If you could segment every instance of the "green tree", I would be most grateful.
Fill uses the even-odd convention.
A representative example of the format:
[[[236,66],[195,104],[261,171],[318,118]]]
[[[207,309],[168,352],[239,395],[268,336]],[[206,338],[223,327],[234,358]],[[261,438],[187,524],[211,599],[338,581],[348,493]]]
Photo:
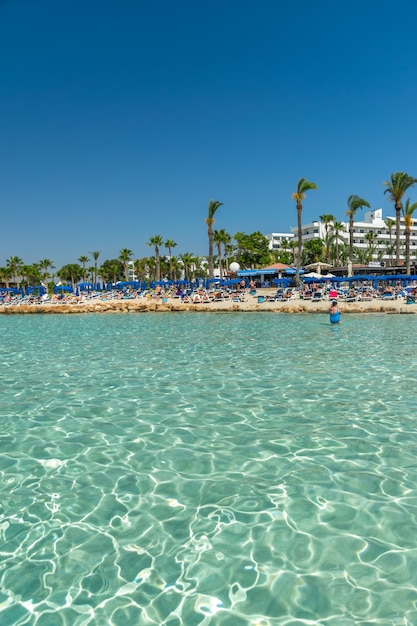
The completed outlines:
[[[303,244],[302,241],[302,211],[303,207],[302,202],[305,199],[307,190],[317,190],[318,188],[316,184],[305,179],[306,178],[301,178],[297,184],[297,190],[292,195],[292,197],[296,203],[297,214],[298,250],[296,270],[296,281],[297,287],[300,283],[300,273],[302,249]]]
[[[385,224],[389,232],[389,243],[392,244],[392,232],[396,222],[391,218],[386,218],[385,220]]]
[[[18,286],[18,278],[20,274],[22,266],[23,266],[23,260],[19,257],[15,256],[11,256],[6,262],[6,266],[12,271],[13,276],[13,280],[16,287]]]
[[[173,256],[171,260],[172,280],[179,280],[181,275],[181,269],[182,267],[179,259],[177,256]]]
[[[31,265],[22,265],[20,271],[22,279],[21,285],[26,286],[30,285],[31,286],[39,285],[42,279],[42,276],[39,265],[35,263]]]
[[[394,204],[396,215],[396,266],[399,266],[400,262],[401,241],[400,238],[400,224],[402,204],[402,199],[406,191],[416,183],[417,179],[410,176],[403,172],[395,172],[391,174],[391,178],[383,183],[386,188],[383,193],[389,194],[389,198]]]
[[[176,247],[177,247],[177,243],[173,240],[171,239],[167,239],[164,244],[168,251],[169,259],[169,279],[172,280],[172,249]]]
[[[219,230],[214,230],[213,237],[213,243],[217,246],[218,254],[218,261],[220,279],[221,277],[222,279],[224,274],[223,267],[222,248],[223,244],[228,242],[225,241],[227,233],[224,229]]]
[[[368,262],[370,262],[373,260],[374,250],[374,245],[378,237],[377,233],[370,231],[371,232],[367,232],[364,236],[368,243]]]
[[[156,272],[155,274],[155,278],[157,282],[161,280],[160,263],[160,255],[159,248],[164,245],[163,238],[159,235],[155,235],[150,238],[149,242],[146,243],[147,246],[154,247],[155,253],[155,268]]]
[[[101,251],[92,251],[88,253],[91,254],[92,257],[94,261],[94,269],[93,282],[95,283],[97,282],[98,270],[98,259],[101,253]]]
[[[146,279],[148,275],[148,261],[147,257],[143,257],[135,260],[133,265],[135,274],[137,276],[138,280],[142,281],[146,280]]]
[[[395,243],[386,242],[385,245],[385,253],[389,258],[389,262],[392,267],[393,264],[393,258],[395,253],[395,249],[396,249]]]
[[[11,276],[12,278],[13,273],[12,269],[9,267],[0,267],[0,282],[4,282],[6,288],[9,288],[10,282]]]
[[[330,251],[334,236],[332,229],[332,226],[335,221],[335,217],[331,214],[325,214],[320,216],[319,215],[320,221],[324,224],[325,234],[324,238],[325,248],[325,260],[328,264],[330,261]]]
[[[89,261],[90,260],[88,256],[84,255],[83,255],[78,258],[78,262],[81,263],[81,264],[83,268],[82,279],[84,283],[86,280],[86,265]]]
[[[325,254],[325,242],[321,239],[313,239],[308,241],[304,244],[302,261],[303,265],[307,265],[319,262],[324,260]]]
[[[410,276],[410,269],[411,271],[410,262],[410,239],[412,223],[412,216],[417,207],[417,202],[411,203],[409,197],[406,201],[405,207],[402,208],[404,218],[405,226],[405,244],[406,266],[406,274]]]
[[[298,242],[298,241],[293,239],[289,242],[288,246],[292,257],[291,263],[292,265],[296,265],[297,260]]]
[[[53,263],[54,262],[49,259],[44,259],[39,262],[39,266],[40,268],[43,272],[43,280],[45,285],[48,286],[49,274],[49,270],[55,269],[55,267]]]
[[[74,291],[76,283],[80,281],[82,277],[83,272],[82,267],[78,264],[66,264],[58,271],[58,275],[61,281],[70,282],[72,286]]]
[[[120,250],[118,260],[122,263],[124,270],[124,276],[126,283],[129,279],[129,263],[133,255],[133,253],[130,249],[124,248]]]
[[[213,256],[213,225],[215,221],[214,216],[219,207],[224,203],[211,199],[208,205],[208,215],[205,221],[208,227],[208,240],[209,248],[208,261],[208,265],[209,279],[214,277]]]
[[[268,264],[270,259],[269,243],[267,238],[259,231],[256,231],[249,235],[240,231],[233,236],[236,242],[236,259],[242,266],[251,269],[260,268]]]
[[[334,221],[332,225],[332,231],[334,236],[335,254],[335,262],[336,266],[340,265],[339,242],[343,240],[339,233],[345,232],[345,227],[343,223],[338,221]]]
[[[108,260],[105,260],[98,270],[99,274],[105,282],[111,282],[115,283],[122,279],[124,274],[124,267],[122,262],[118,259],[112,259]]]
[[[364,207],[370,208],[370,204],[365,200],[356,195],[350,195],[347,202],[348,204],[348,209],[345,214],[349,217],[349,261],[353,263],[353,244],[354,222],[354,218],[357,211],[358,210]]]
[[[184,253],[179,255],[179,258],[182,264],[184,272],[184,276],[185,280],[190,280],[191,278],[191,274],[192,266],[194,265],[195,261],[195,257],[192,253],[186,252]]]

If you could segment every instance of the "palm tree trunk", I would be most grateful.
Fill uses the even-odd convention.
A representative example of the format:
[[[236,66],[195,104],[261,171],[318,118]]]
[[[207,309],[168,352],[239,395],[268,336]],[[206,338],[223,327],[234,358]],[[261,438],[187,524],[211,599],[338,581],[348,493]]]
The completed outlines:
[[[295,277],[296,286],[300,286],[300,272],[301,264],[302,242],[302,205],[299,201],[297,204],[297,210],[298,232],[298,249],[296,269],[296,279]]]
[[[398,267],[400,264],[400,226],[401,206],[401,202],[395,205],[396,215],[396,266]]]
[[[211,226],[209,225],[208,229],[209,251],[208,259],[209,273],[209,279],[213,278],[214,276],[213,261],[213,232]]]
[[[349,221],[349,260],[352,264],[353,260],[353,228],[354,224],[353,219],[353,215],[351,215]]]

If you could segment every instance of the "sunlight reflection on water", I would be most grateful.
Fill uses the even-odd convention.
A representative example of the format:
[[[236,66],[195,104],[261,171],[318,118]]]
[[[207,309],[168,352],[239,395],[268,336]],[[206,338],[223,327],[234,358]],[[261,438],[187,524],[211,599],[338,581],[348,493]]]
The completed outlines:
[[[230,314],[181,314],[0,317],[4,351],[0,365],[2,395],[0,443],[1,499],[0,623],[37,626],[65,625],[252,626],[310,623],[332,625],[417,623],[417,553],[413,542],[417,526],[416,397],[415,388],[417,318],[397,315],[345,316],[340,327],[330,326],[326,315]]]

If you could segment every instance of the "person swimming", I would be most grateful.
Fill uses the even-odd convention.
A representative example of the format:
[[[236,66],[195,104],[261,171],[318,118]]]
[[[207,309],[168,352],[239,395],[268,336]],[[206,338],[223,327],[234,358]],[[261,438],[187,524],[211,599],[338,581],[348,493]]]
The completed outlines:
[[[340,313],[337,301],[333,300],[330,307],[329,311],[330,317],[330,322],[333,323],[339,323],[340,321]]]

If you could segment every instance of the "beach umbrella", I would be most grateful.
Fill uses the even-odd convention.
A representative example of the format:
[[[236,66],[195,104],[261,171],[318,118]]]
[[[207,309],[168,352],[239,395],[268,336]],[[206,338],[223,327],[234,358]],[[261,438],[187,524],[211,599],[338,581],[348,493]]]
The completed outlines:
[[[330,264],[322,262],[316,262],[305,266],[306,269],[309,269],[315,271],[319,274],[321,274],[322,269],[326,269],[334,267]]]

